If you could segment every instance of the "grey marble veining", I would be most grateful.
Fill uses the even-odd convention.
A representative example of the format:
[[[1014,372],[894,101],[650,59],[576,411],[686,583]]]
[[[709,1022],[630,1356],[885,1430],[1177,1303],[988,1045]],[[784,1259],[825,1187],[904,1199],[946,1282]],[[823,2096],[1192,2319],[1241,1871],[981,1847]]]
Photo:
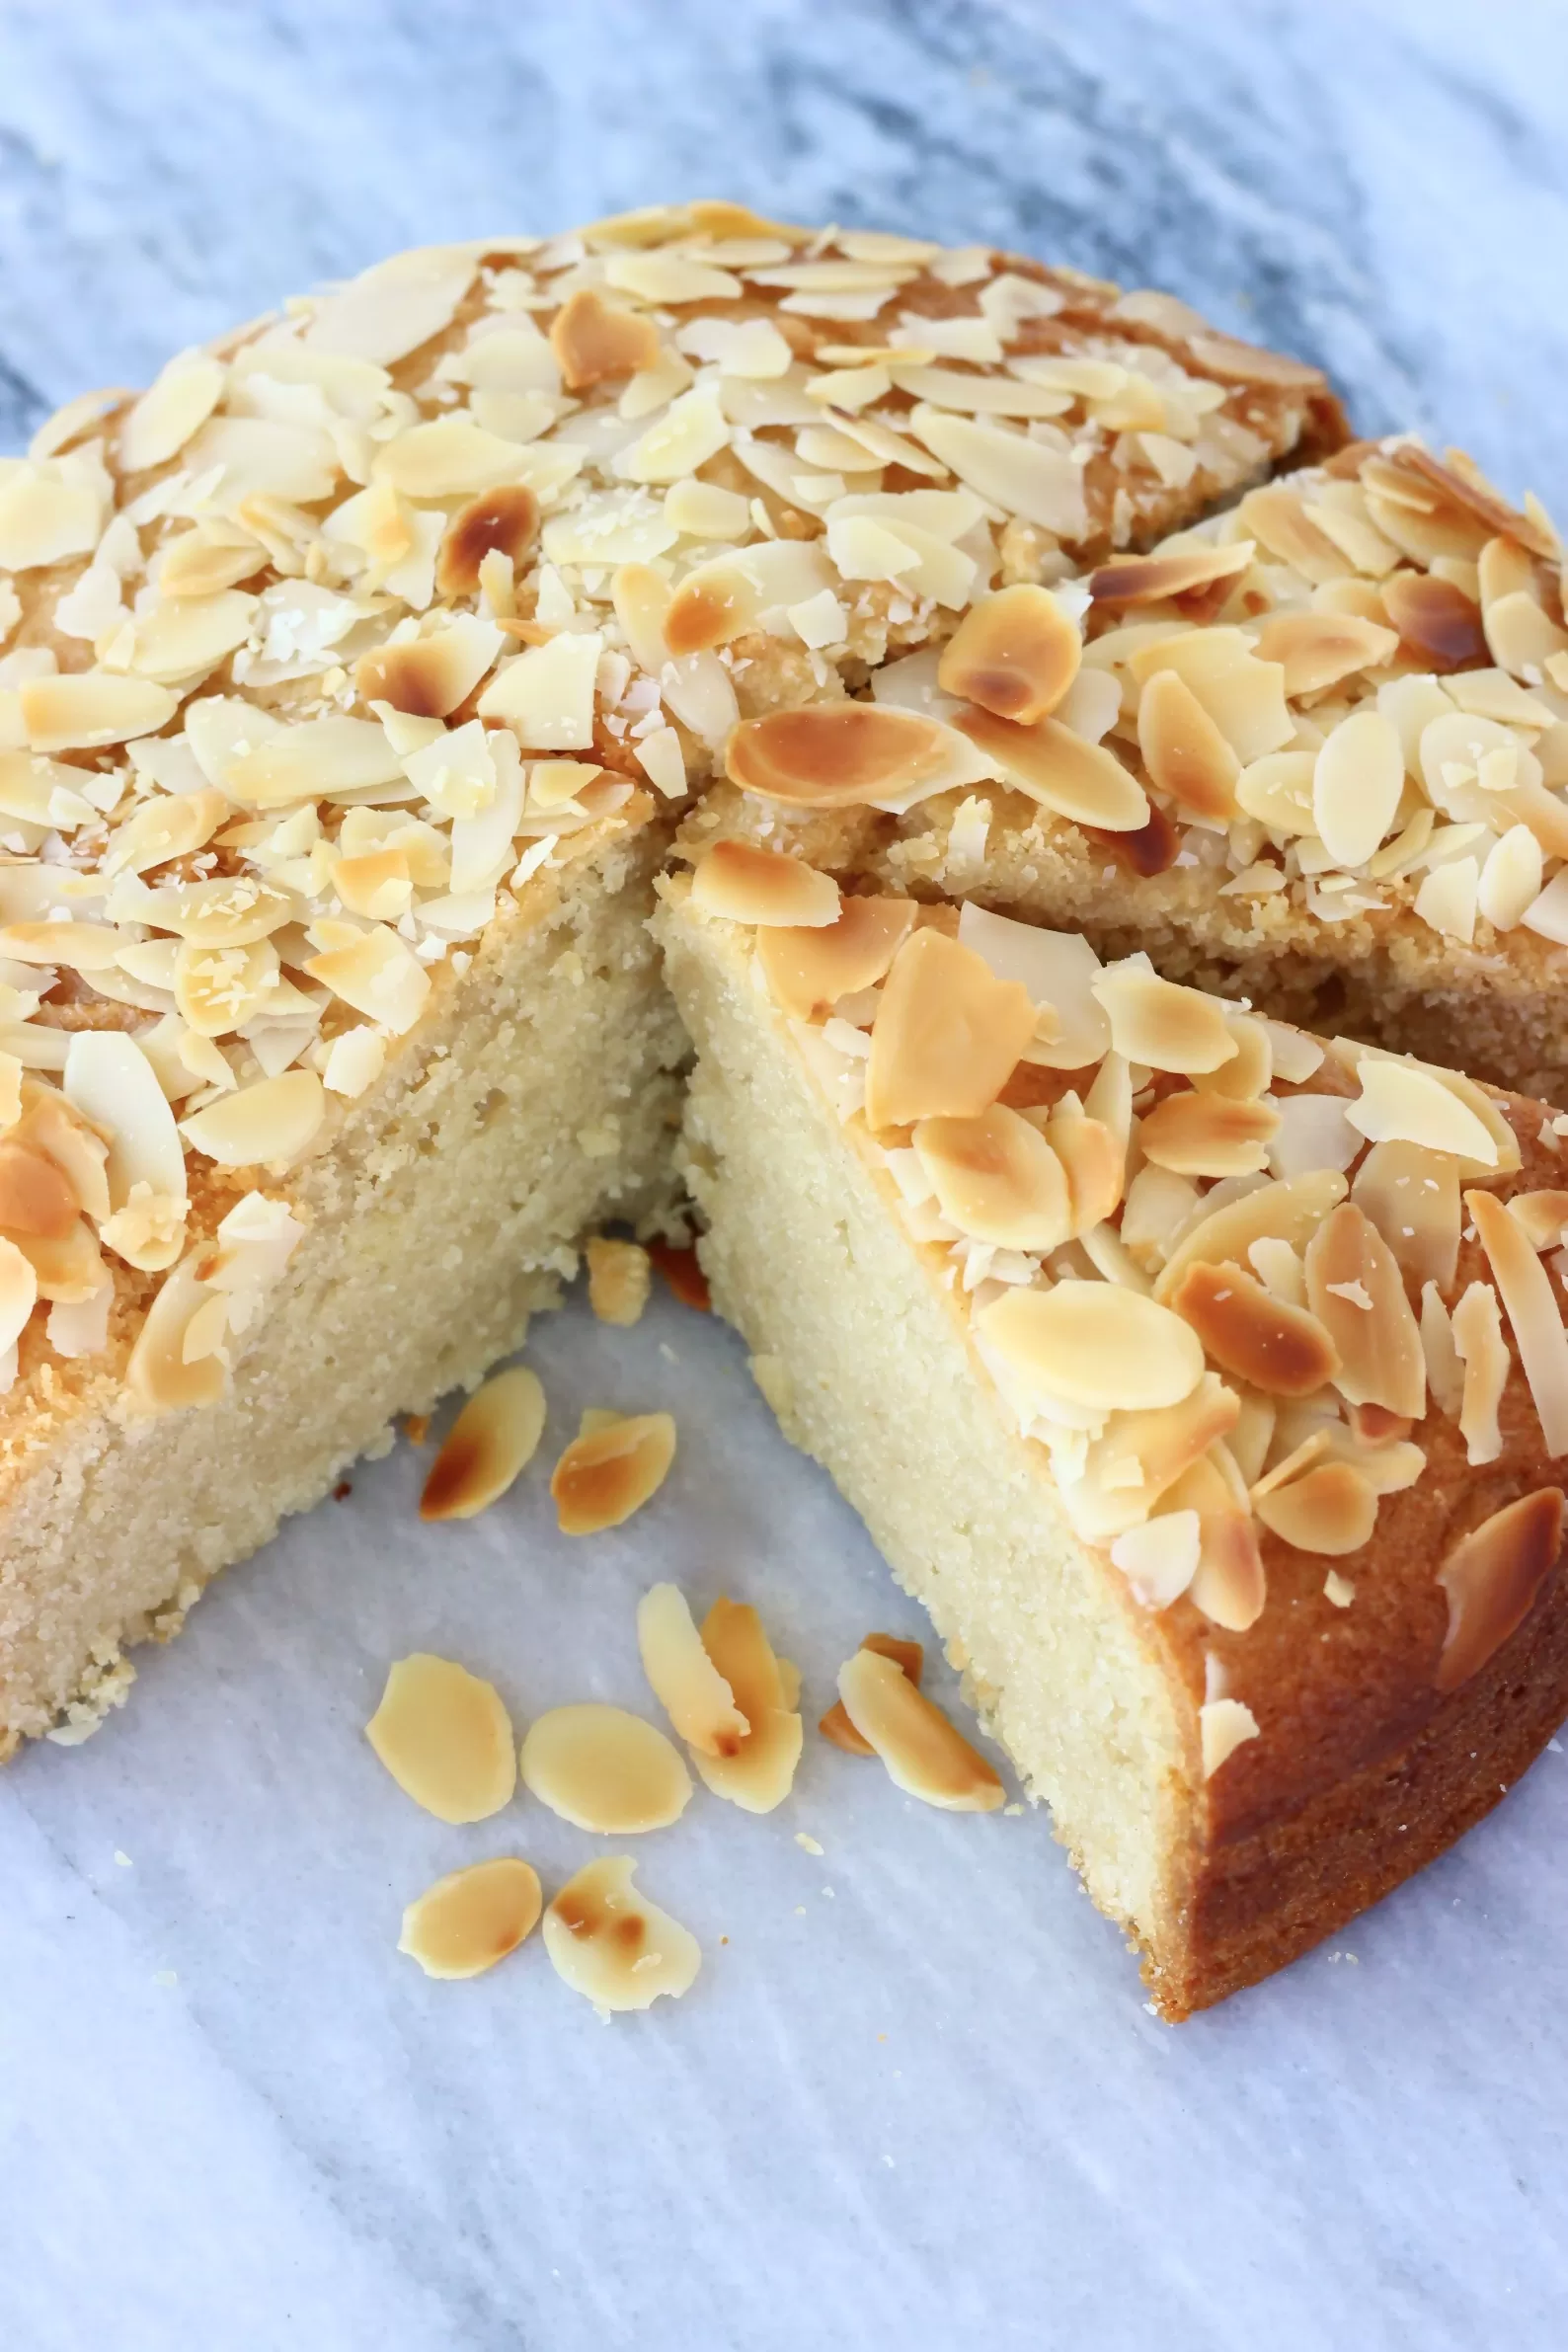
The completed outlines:
[[[418,1458],[404,1449],[213,1591],[173,1650],[143,1654],[130,1706],[79,1753],[29,1752],[0,1783],[0,2343],[31,2352],[158,2352],[193,2341],[230,2352],[774,2352],[823,2338],[850,2346],[1196,2352],[1554,2352],[1567,2339],[1568,1757],[1551,1753],[1462,1848],[1285,1977],[1174,2035],[1146,2015],[1131,1967],[1036,1817],[949,1821],[813,1742],[793,1805],[759,1824],[708,1803],[638,1850],[648,1888],[700,1932],[705,1972],[687,2003],[604,2030],[553,1981],[536,1946],[477,1986],[430,1986],[392,1950],[400,1906],[439,1871],[516,1843],[558,1884],[587,1842],[533,1806],[455,1834],[416,1814],[379,1773],[358,1735],[390,1655],[430,1645],[495,1673],[520,1720],[569,1696],[645,1704],[629,1628],[635,1594],[658,1573],[766,1601],[820,1707],[837,1660],[868,1623],[918,1624],[822,1477],[781,1446],[727,1334],[666,1305],[628,1340],[570,1312],[536,1336],[557,1439],[584,1403],[670,1403],[683,1445],[668,1496],[624,1533],[578,1549],[557,1538],[536,1477],[461,1535],[417,1527]],[[1184,294],[1231,328],[1321,359],[1369,430],[1413,422],[1568,507],[1568,13],[1558,0],[0,0],[0,449],[84,385],[144,380],[170,351],[404,243],[570,220],[671,194],[735,194],[764,208],[996,240]]]

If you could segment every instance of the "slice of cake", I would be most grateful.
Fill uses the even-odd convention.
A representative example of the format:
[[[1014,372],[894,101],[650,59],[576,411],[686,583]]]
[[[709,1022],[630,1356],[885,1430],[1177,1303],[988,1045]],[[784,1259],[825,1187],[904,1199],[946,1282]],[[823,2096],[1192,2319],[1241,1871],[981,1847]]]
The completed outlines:
[[[0,470],[0,1752],[48,1727],[76,1737],[125,1688],[124,1643],[173,1630],[205,1579],[326,1489],[348,1459],[511,1347],[596,1221],[655,1214],[668,1199],[680,1035],[644,926],[674,805],[711,776],[738,722],[856,687],[887,654],[919,649],[1000,579],[1040,582],[1181,525],[1288,458],[1332,452],[1345,435],[1317,372],[1216,337],[1180,306],[976,249],[776,226],[730,204],[696,204],[536,238],[418,251],[171,364],[147,393],[74,401]],[[958,738],[957,779],[989,765]]]
[[[710,1225],[700,1254],[786,1432],[826,1465],[967,1673],[972,1694],[1071,1850],[1095,1899],[1141,1946],[1155,2003],[1177,2019],[1285,1964],[1430,1859],[1496,1803],[1568,1712],[1568,1591],[1558,1570],[1568,1431],[1568,1197],[1551,1111],[1379,1049],[1324,1041],[1157,976],[1142,956],[1104,964],[1085,940],[941,902],[840,894],[824,875],[741,837],[713,842],[710,810],[658,921],[671,984],[699,1054],[686,1115],[690,1186]]]

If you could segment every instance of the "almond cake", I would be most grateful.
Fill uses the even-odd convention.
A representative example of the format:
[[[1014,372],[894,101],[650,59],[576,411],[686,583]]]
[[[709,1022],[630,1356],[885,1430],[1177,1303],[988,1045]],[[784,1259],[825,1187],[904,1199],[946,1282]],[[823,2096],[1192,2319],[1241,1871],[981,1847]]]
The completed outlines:
[[[1553,1114],[1399,1057],[1411,1050],[1549,1093],[1560,1046],[1551,997],[1568,920],[1568,657],[1556,540],[1544,516],[1407,439],[1357,445],[1318,371],[1219,335],[1182,304],[1000,254],[690,203],[532,238],[415,251],[173,361],[149,390],[76,400],[0,469],[0,1363],[5,1398],[0,1739],[83,1737],[129,1684],[128,1643],[175,1630],[203,1584],[415,1413],[511,1349],[604,1220],[658,1229],[688,1190],[711,1228],[700,1247],[787,1429],[823,1457],[933,1614],[1103,1905],[1144,1944],[1157,2000],[1175,2016],[1279,1964],[1457,1834],[1564,1711],[1556,1555],[1561,1260]],[[699,1057],[677,1148],[687,1034]]]

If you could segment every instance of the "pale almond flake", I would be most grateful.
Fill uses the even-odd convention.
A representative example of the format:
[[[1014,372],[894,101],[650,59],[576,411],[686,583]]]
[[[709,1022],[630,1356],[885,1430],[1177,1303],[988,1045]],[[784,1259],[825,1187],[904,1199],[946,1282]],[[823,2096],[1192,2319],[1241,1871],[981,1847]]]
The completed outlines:
[[[1240,1747],[1261,1734],[1254,1712],[1244,1703],[1228,1696],[1205,1702],[1199,1709],[1203,1776],[1206,1781],[1215,1777]]]
[[[691,1747],[710,1757],[735,1756],[748,1735],[749,1726],[728,1683],[711,1658],[680,1590],[669,1582],[653,1585],[639,1603],[637,1614],[638,1643],[645,1674],[678,1735]]]
[[[1010,1374],[1041,1399],[1043,1410],[1055,1399],[1104,1415],[1118,1408],[1135,1413],[1178,1404],[1193,1393],[1204,1375],[1204,1350],[1198,1336],[1179,1315],[1133,1291],[1097,1282],[1062,1282],[1050,1291],[1014,1289],[979,1312],[975,1330],[1001,1359]]]
[[[893,1660],[863,1647],[839,1669],[839,1697],[854,1728],[879,1756],[895,1784],[921,1801],[949,1811],[993,1811],[1005,1801],[1005,1789],[996,1772]]]
[[[393,1664],[380,1703],[366,1727],[366,1737],[387,1771],[416,1803],[444,1823],[459,1824],[487,1819],[510,1801],[516,1781],[516,1753],[509,1714],[495,1686],[450,1660],[418,1652]]]
[[[679,1754],[666,1735],[644,1719],[615,1706],[591,1703],[558,1707],[534,1720],[520,1746],[520,1773],[527,1790],[573,1826],[602,1835],[639,1834],[668,1826],[682,1814],[691,1796],[691,1780]]]
[[[485,1972],[524,1942],[539,1921],[543,1900],[538,1874],[523,1859],[507,1856],[469,1865],[436,1881],[404,1910],[398,1950],[416,1960],[427,1976],[440,1980],[467,1980]]]
[[[632,1888],[635,1865],[627,1856],[610,1856],[585,1866],[563,1887],[544,1912],[542,1934],[547,1955],[560,1978],[603,2013],[648,2008],[662,1994],[677,1999],[689,1990],[701,1967],[700,1949],[690,1931]]]
[[[1464,1204],[1475,1226],[1511,1325],[1549,1458],[1568,1451],[1568,1338],[1552,1284],[1526,1233],[1495,1195],[1479,1191],[1465,1191]]]

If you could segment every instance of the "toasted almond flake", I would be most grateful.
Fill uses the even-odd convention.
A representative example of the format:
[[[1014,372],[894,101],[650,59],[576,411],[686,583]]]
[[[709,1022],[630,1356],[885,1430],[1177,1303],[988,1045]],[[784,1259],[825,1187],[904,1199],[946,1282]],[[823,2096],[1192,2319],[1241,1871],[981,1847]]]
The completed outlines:
[[[222,1167],[240,1167],[258,1164],[283,1168],[296,1162],[307,1150],[321,1127],[327,1111],[320,1079],[313,1070],[295,1069],[240,1089],[181,1122],[181,1132],[194,1147]]]
[[[366,703],[388,702],[393,709],[414,716],[444,718],[466,700],[492,666],[506,641],[498,628],[467,616],[460,616],[447,627],[421,638],[390,644],[362,657],[355,669],[355,684]]]
[[[546,1418],[544,1393],[536,1373],[524,1367],[511,1367],[492,1376],[464,1405],[441,1446],[423,1490],[419,1516],[426,1522],[471,1519],[505,1494],[535,1453]]]
[[[1273,1395],[1307,1396],[1337,1375],[1340,1360],[1330,1334],[1315,1314],[1273,1294],[1233,1261],[1213,1265],[1197,1260],[1187,1267],[1171,1297],[1171,1305],[1196,1332],[1208,1357],[1254,1388]]]
[[[1347,1106],[1346,1116],[1358,1132],[1372,1141],[1399,1140],[1449,1154],[1487,1170],[1499,1169],[1501,1156],[1496,1138],[1475,1108],[1461,1099],[1437,1071],[1421,1063],[1364,1056],[1358,1067],[1361,1095]]]
[[[1154,1410],[1179,1403],[1194,1391],[1204,1374],[1203,1347],[1194,1331],[1175,1313],[1134,1291],[1104,1282],[1062,1282],[1050,1291],[1013,1289],[980,1310],[974,1321],[978,1332],[1027,1389],[1095,1412]]]
[[[1533,516],[1511,509],[1482,477],[1459,470],[1458,464],[1445,464],[1415,442],[1405,442],[1381,461],[1386,476],[1396,471],[1416,476],[1421,490],[1437,492],[1440,501],[1486,526],[1488,532],[1506,536],[1548,562],[1556,560],[1560,552],[1548,530]]]
[[[582,287],[572,293],[555,315],[548,337],[567,390],[575,391],[655,366],[660,356],[660,340],[656,324],[646,316],[607,302],[593,287]]]
[[[1028,726],[1048,716],[1061,702],[1078,671],[1082,652],[1080,634],[1056,598],[1039,586],[1021,583],[1000,589],[974,604],[941,654],[937,679],[943,691],[977,704],[1005,720]]]
[[[564,1886],[544,1912],[542,1934],[547,1955],[561,1980],[604,2012],[647,2009],[662,1995],[678,1998],[688,1991],[699,1971],[702,1957],[695,1939],[686,1928],[632,1888],[635,1864],[628,1856],[610,1856],[587,1865]]]
[[[1143,1118],[1138,1131],[1141,1149],[1148,1161],[1183,1175],[1220,1177],[1261,1170],[1268,1164],[1269,1146],[1281,1128],[1281,1114],[1274,1106],[1256,1101],[1233,1100],[1219,1094],[1185,1091],[1167,1095]]]
[[[1401,641],[1434,669],[1449,670],[1483,659],[1488,648],[1478,604],[1452,583],[1427,574],[1400,572],[1384,581],[1381,591],[1383,605]]]
[[[682,1814],[691,1796],[691,1780],[677,1750],[662,1731],[644,1719],[616,1706],[589,1703],[558,1707],[537,1718],[525,1735],[520,1750],[520,1774],[528,1791],[576,1827],[602,1835],[638,1834],[668,1826]]]
[[[835,925],[842,902],[835,882],[800,860],[742,841],[725,840],[715,843],[698,864],[692,881],[691,903],[707,914],[753,924],[816,929]]]
[[[179,700],[167,687],[150,680],[95,669],[63,675],[42,676],[24,680],[18,691],[22,721],[30,746],[39,752],[97,748],[157,732],[174,716]]]
[[[520,1858],[505,1856],[474,1864],[439,1879],[404,1910],[398,1950],[415,1959],[428,1977],[443,1980],[463,1980],[479,1976],[519,1946],[537,1924],[542,1907],[542,1891],[536,1871]]]
[[[1493,1194],[1467,1189],[1462,1199],[1478,1232],[1512,1329],[1550,1458],[1568,1450],[1568,1339],[1550,1280],[1520,1224]]]
[[[694,1247],[673,1245],[657,1239],[649,1245],[650,1260],[672,1296],[682,1305],[697,1311],[710,1312],[711,1302],[709,1284],[700,1264]]]
[[[945,1217],[967,1235],[1004,1248],[1046,1252],[1064,1242],[1074,1222],[1066,1171],[1050,1141],[1021,1115],[997,1103],[972,1117],[922,1119],[914,1129],[911,1143]]]
[[[1347,867],[1358,867],[1371,857],[1390,828],[1404,786],[1404,758],[1398,735],[1390,720],[1380,711],[1369,710],[1350,716],[1333,729],[1318,753],[1313,771],[1313,810],[1317,830],[1333,859]]]
[[[587,1245],[589,1302],[596,1319],[622,1328],[637,1324],[649,1300],[653,1265],[647,1250],[638,1243],[596,1235],[589,1238]]]
[[[1097,604],[1133,605],[1178,598],[1231,580],[1246,570],[1255,552],[1251,542],[1241,541],[1225,547],[1202,545],[1167,549],[1148,556],[1119,558],[1093,572],[1089,582],[1090,595]]]
[[[124,942],[120,934],[108,925],[63,921],[23,922],[0,927],[0,957],[22,964],[59,965],[88,974],[106,973],[116,965]]]
[[[1179,1074],[1210,1073],[1235,1058],[1240,1048],[1226,1023],[1226,1010],[1217,1000],[1192,988],[1165,981],[1141,965],[1127,963],[1107,968],[1093,983],[1094,993],[1109,1016],[1115,1049],[1129,1060]]]
[[[1272,1531],[1294,1549],[1329,1557],[1346,1556],[1361,1549],[1372,1537],[1376,1519],[1377,1495],[1368,1479],[1351,1463],[1337,1460],[1321,1463],[1256,1500],[1257,1515]]]
[[[1238,629],[1211,626],[1137,645],[1128,656],[1127,667],[1143,687],[1161,670],[1177,671],[1245,766],[1293,743],[1296,727],[1285,701],[1282,665],[1257,660],[1248,638]]]
[[[1511,1196],[1505,1205],[1538,1253],[1559,1246],[1568,1227],[1568,1191],[1552,1188],[1527,1190]],[[0,1215],[0,1225],[9,1221]]]
[[[866,1118],[874,1130],[934,1117],[971,1117],[993,1104],[1035,1031],[1036,1014],[1026,990],[1017,982],[998,980],[979,955],[934,928],[921,928],[905,939],[894,958],[873,1023],[866,1074]]]
[[[366,1726],[366,1736],[377,1757],[405,1793],[435,1818],[452,1825],[486,1820],[511,1800],[516,1780],[516,1755],[510,1716],[495,1686],[451,1661],[427,1653],[417,1653],[393,1663],[379,1706]]]
[[[959,941],[981,956],[998,979],[1019,981],[1027,988],[1039,1016],[1050,1015],[1048,1036],[1040,1020],[1025,1058],[1056,1067],[1077,1069],[1101,1062],[1110,1046],[1110,1025],[1091,988],[1103,966],[1092,948],[1077,934],[1058,933],[992,913],[968,901],[960,910]]]
[[[1213,1446],[1229,1435],[1240,1417],[1240,1397],[1210,1372],[1181,1403],[1149,1410],[1118,1410],[1112,1414],[1103,1436],[1089,1444],[1083,1479],[1064,1488],[1063,1499],[1075,1529],[1088,1541],[1105,1541],[1139,1523]]]
[[[435,586],[440,596],[454,598],[475,594],[481,583],[481,569],[487,557],[498,552],[515,567],[521,567],[531,552],[539,531],[540,510],[537,494],[525,484],[512,483],[480,493],[459,510],[447,527],[436,559]]]
[[[1456,1164],[1451,1156],[1417,1143],[1392,1140],[1375,1143],[1360,1164],[1352,1188],[1352,1198],[1374,1224],[1410,1282],[1421,1285],[1433,1282],[1446,1291],[1454,1279],[1460,1235],[1459,1189]]]
[[[618,1526],[650,1500],[664,1482],[675,1455],[676,1434],[673,1418],[665,1412],[616,1419],[613,1424],[580,1435],[563,1452],[550,1482],[563,1533],[585,1535]]]
[[[1518,676],[1526,676],[1568,653],[1568,634],[1552,620],[1532,594],[1522,588],[1487,603],[1484,615],[1484,645],[1500,667]]]
[[[1136,832],[1148,822],[1149,806],[1141,786],[1112,753],[1049,716],[1025,728],[980,709],[971,709],[956,722],[963,734],[1002,769],[1009,784],[1056,814],[1103,831]]]
[[[1541,845],[1528,824],[1520,822],[1503,833],[1488,853],[1481,872],[1477,900],[1478,912],[1502,932],[1516,927],[1540,896],[1544,869]]]
[[[484,430],[469,414],[455,413],[415,424],[382,446],[374,462],[376,477],[415,501],[464,497],[520,479],[528,469],[528,457],[523,445]]]
[[[738,725],[725,746],[725,769],[729,779],[743,789],[790,806],[830,809],[890,798],[939,775],[948,758],[949,732],[932,720],[888,705],[842,701],[775,711]]]
[[[772,1811],[790,1794],[803,1747],[803,1728],[798,1710],[798,1678],[790,1688],[755,1609],[721,1596],[705,1617],[702,1629],[703,1645],[732,1691],[749,1730],[735,1755],[692,1753],[694,1765],[709,1790],[757,1815]]]
[[[844,899],[836,921],[821,928],[765,927],[759,931],[755,951],[773,996],[788,1012],[804,1018],[846,995],[858,993],[883,979],[914,922],[916,908],[911,901],[876,899]]]
[[[1197,1510],[1185,1509],[1162,1513],[1117,1537],[1110,1546],[1111,1560],[1127,1577],[1134,1594],[1143,1607],[1158,1610],[1170,1606],[1190,1585],[1198,1567],[1200,1554],[1200,1520]]]
[[[1478,1671],[1524,1622],[1560,1555],[1565,1502],[1562,1489],[1549,1486],[1520,1498],[1493,1513],[1450,1551],[1437,1575],[1448,1601],[1449,1620],[1433,1681],[1439,1692],[1452,1692]]]
[[[922,1693],[894,1660],[864,1647],[840,1668],[837,1680],[841,1702],[854,1728],[881,1759],[894,1782],[913,1797],[948,1811],[992,1811],[1005,1801],[1005,1789],[997,1774],[939,1708]]]
[[[642,1598],[637,1610],[638,1643],[646,1677],[677,1733],[691,1747],[711,1757],[736,1755],[750,1731],[747,1718],[740,1709],[730,1686],[705,1647],[683,1595],[675,1585],[666,1582],[654,1585]]]
[[[1199,1557],[1187,1594],[1202,1613],[1223,1629],[1239,1632],[1249,1629],[1263,1612],[1267,1597],[1267,1580],[1248,1502],[1231,1455],[1221,1441],[1193,1462],[1166,1489],[1161,1502],[1165,1511],[1193,1511],[1199,1522]]]
[[[923,1649],[919,1643],[873,1631],[864,1637],[860,1646],[892,1659],[918,1688],[923,1676]],[[845,1753],[871,1758],[877,1753],[851,1722],[841,1700],[835,1700],[820,1720],[819,1732]]]
[[[1354,1202],[1344,1201],[1324,1218],[1305,1245],[1303,1263],[1309,1306],[1326,1329],[1342,1363],[1335,1383],[1349,1402],[1380,1404],[1393,1413],[1417,1421],[1425,1412],[1425,1360],[1397,1259],[1369,1218]]]
[[[1455,1363],[1463,1369],[1455,1416],[1473,1467],[1498,1459],[1503,1448],[1498,1414],[1513,1365],[1503,1331],[1497,1294],[1490,1284],[1477,1281],[1470,1283],[1454,1306],[1449,1335]],[[1437,1338],[1436,1313],[1432,1314],[1433,1338]],[[1424,1346],[1427,1305],[1424,1298]]]
[[[12,1239],[0,1235],[0,1352],[14,1346],[26,1327],[39,1297],[38,1275],[30,1260]]]
[[[73,1231],[82,1206],[66,1173],[51,1158],[16,1139],[0,1140],[0,1230],[60,1240]],[[0,1338],[0,1351],[17,1335]]]
[[[1386,665],[1398,651],[1397,633],[1348,613],[1304,612],[1276,615],[1268,620],[1258,635],[1257,650],[1260,660],[1280,664],[1285,670],[1284,690],[1289,699],[1315,694],[1364,669]]]
[[[979,420],[960,417],[921,403],[910,414],[907,427],[917,440],[980,497],[1013,514],[1069,540],[1085,537],[1088,523],[1082,471],[1065,452]]]
[[[401,938],[382,923],[354,938],[353,943],[307,959],[301,969],[356,1010],[400,1036],[412,1028],[423,1011],[431,989],[430,975]]]
[[[1155,1296],[1168,1304],[1187,1267],[1194,1263],[1244,1262],[1255,1242],[1275,1237],[1302,1250],[1315,1229],[1348,1193],[1346,1177],[1335,1170],[1318,1170],[1299,1177],[1275,1181],[1209,1213],[1182,1233],[1156,1283]]]
[[[1243,1744],[1259,1736],[1260,1727],[1252,1710],[1244,1702],[1226,1697],[1204,1702],[1199,1710],[1200,1732],[1204,1780],[1212,1779]]]
[[[1111,1217],[1122,1201],[1126,1178],[1126,1138],[1102,1119],[1058,1108],[1047,1122],[1046,1138],[1065,1172],[1071,1234],[1082,1237]]]
[[[1237,813],[1235,793],[1241,765],[1225,737],[1182,677],[1174,669],[1155,672],[1140,694],[1137,715],[1139,748],[1151,781],[1181,807],[1206,820],[1227,823]]]

